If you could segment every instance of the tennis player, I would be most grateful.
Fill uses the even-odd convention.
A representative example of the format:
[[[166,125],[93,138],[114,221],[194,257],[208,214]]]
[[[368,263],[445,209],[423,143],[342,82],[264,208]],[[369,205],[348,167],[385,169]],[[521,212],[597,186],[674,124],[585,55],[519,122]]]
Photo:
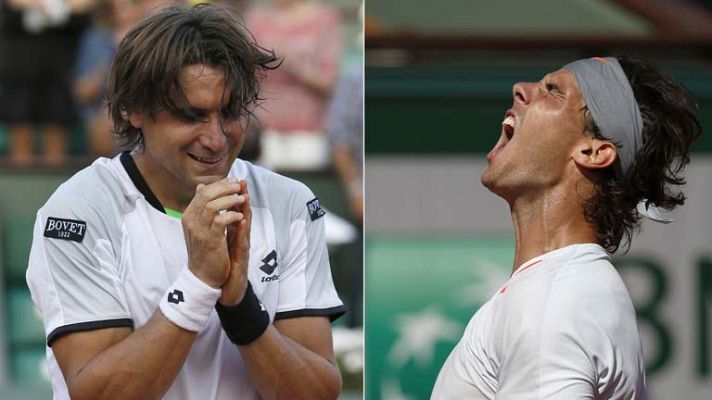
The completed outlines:
[[[215,6],[201,5],[190,8],[170,7],[144,19],[121,41],[110,73],[109,108],[118,136],[132,149],[112,159],[101,158],[60,186],[37,214],[27,277],[33,300],[41,312],[47,337],[47,358],[55,399],[318,399],[333,399],[339,396],[341,380],[333,352],[330,321],[343,313],[343,306],[333,286],[324,235],[324,211],[310,190],[300,183],[236,158],[245,139],[245,125],[258,99],[260,75],[277,64],[274,54],[259,47],[234,16]]]
[[[442,367],[432,394],[432,399],[645,399],[644,361],[632,301],[608,254],[629,244],[642,216],[668,223],[658,208],[669,210],[683,204],[685,197],[676,187],[684,183],[681,172],[689,160],[690,144],[701,134],[696,104],[681,84],[649,62],[640,59],[607,57],[579,60],[545,76],[540,82],[513,85],[513,107],[505,113],[500,139],[487,157],[489,164],[481,179],[483,185],[509,203],[515,230],[516,243],[512,276],[470,320],[463,337]]]

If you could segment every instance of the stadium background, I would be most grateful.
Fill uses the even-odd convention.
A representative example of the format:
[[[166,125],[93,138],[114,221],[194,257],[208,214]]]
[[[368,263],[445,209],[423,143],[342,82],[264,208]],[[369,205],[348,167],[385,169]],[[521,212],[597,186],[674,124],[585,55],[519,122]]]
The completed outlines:
[[[691,89],[700,104],[700,117],[706,133],[695,146],[687,172],[687,204],[673,215],[677,220],[669,226],[645,222],[629,253],[613,257],[636,303],[646,362],[650,399],[709,399],[712,392],[712,209],[712,21],[709,1],[503,0],[381,0],[367,2],[366,35],[366,330],[366,399],[428,399],[439,369],[473,314],[510,275],[513,255],[513,232],[507,204],[480,186],[479,178],[487,164],[485,156],[499,137],[503,113],[512,105],[511,85],[518,81],[533,81],[575,59],[604,54],[635,54],[653,59]]]
[[[51,168],[36,165],[17,168],[8,160],[9,142],[7,126],[0,122],[0,399],[50,399],[51,395],[45,359],[45,338],[40,317],[34,307],[25,282],[25,275],[35,213],[60,183],[92,161],[85,133],[79,123],[71,129],[69,147],[70,157],[63,165]],[[353,276],[361,276],[361,242],[358,238],[355,242],[330,245],[331,268],[338,289],[350,312],[335,323],[334,341],[344,381],[343,399],[362,399],[363,360],[362,345],[362,315],[360,295],[355,296],[353,287],[360,293],[362,285],[354,283]],[[340,70],[362,69],[364,48],[357,43],[361,25],[358,12],[361,0],[322,0],[337,8],[341,16],[343,45]],[[318,196],[331,215],[339,215],[348,220],[349,211],[345,192],[334,171],[328,168],[315,171],[291,171],[286,174],[306,183]],[[251,0],[252,4],[267,3],[271,0]],[[230,4],[229,0],[220,4]]]

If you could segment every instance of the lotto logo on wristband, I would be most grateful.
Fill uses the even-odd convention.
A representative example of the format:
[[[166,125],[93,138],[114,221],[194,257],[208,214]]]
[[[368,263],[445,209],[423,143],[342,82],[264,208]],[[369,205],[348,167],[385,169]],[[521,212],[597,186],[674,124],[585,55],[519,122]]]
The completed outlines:
[[[184,329],[195,332],[199,332],[206,326],[212,310],[223,292],[219,289],[213,288],[204,283],[191,272],[187,265],[186,265],[178,276],[173,284],[168,287],[159,305],[161,311],[166,318],[178,326]]]
[[[182,291],[175,289],[177,290],[171,291],[173,292],[168,293],[167,300],[170,303],[178,304],[185,301],[184,296]]]

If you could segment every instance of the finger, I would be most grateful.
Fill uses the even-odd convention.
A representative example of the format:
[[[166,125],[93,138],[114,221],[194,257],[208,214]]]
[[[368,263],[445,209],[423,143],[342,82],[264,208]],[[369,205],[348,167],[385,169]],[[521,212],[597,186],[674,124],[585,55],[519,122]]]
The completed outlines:
[[[249,246],[246,237],[246,221],[244,218],[236,224],[235,233],[229,242],[229,248],[230,260],[233,265],[238,265],[248,258]]]
[[[193,207],[198,210],[203,209],[208,202],[217,198],[240,192],[241,186],[239,182],[233,178],[225,178],[207,185],[199,184],[196,187],[196,193],[188,208]]]
[[[243,214],[244,218],[240,223],[236,225],[236,230],[235,235],[228,243],[235,256],[232,260],[238,262],[241,252],[245,252],[249,251],[250,243],[251,215],[250,196],[247,194],[243,194],[244,202],[238,209],[232,209]]]
[[[246,235],[245,239],[247,242],[248,248],[249,246],[250,234],[251,230],[251,226],[252,212],[249,194],[244,194],[243,196],[245,199],[243,204],[241,210],[244,216],[246,224],[245,225],[245,235]]]
[[[233,244],[236,240],[238,225],[240,224],[230,224],[227,228],[227,234],[226,238],[228,246],[228,251],[231,264],[233,264],[237,258],[237,248]]]
[[[242,211],[240,207],[246,200],[243,195],[231,194],[226,196],[217,198],[208,202],[203,209],[201,213],[200,219],[203,226],[209,226],[212,222],[212,220],[216,215],[224,210],[228,210],[230,209],[238,212]]]
[[[241,213],[233,211],[225,211],[224,213],[220,213],[214,216],[212,223],[210,227],[211,234],[215,235],[219,235],[224,237],[226,228],[231,225],[239,222],[244,220],[244,215]]]

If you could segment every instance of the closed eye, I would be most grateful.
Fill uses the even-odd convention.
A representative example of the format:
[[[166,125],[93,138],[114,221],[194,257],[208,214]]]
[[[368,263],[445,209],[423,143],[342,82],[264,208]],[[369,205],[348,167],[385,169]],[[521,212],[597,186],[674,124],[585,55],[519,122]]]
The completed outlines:
[[[223,108],[221,111],[221,118],[223,118],[225,120],[229,120],[231,121],[236,120],[239,118],[231,110],[227,108]]]
[[[206,112],[201,109],[191,108],[188,110],[178,110],[173,114],[180,119],[186,122],[196,124],[194,123],[206,122]]]

